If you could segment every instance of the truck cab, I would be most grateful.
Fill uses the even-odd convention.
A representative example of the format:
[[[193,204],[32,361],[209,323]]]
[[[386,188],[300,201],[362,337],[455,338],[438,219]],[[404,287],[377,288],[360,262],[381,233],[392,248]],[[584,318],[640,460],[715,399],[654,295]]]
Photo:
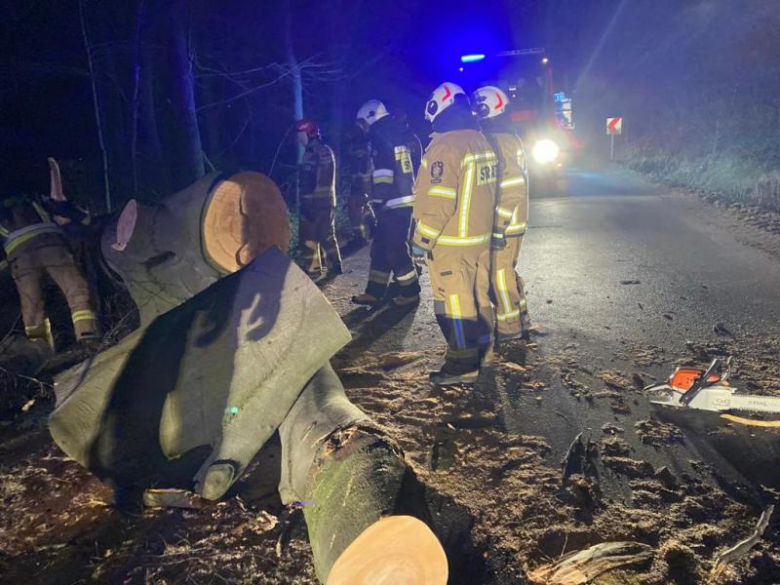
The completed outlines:
[[[533,195],[563,194],[562,173],[578,146],[574,132],[574,121],[572,99],[563,89],[555,85],[552,65],[544,50],[540,48],[507,51],[489,55],[464,55],[458,69],[462,85],[470,90],[486,85],[494,85],[505,91],[510,99],[508,111],[513,126],[525,145],[531,191]]]

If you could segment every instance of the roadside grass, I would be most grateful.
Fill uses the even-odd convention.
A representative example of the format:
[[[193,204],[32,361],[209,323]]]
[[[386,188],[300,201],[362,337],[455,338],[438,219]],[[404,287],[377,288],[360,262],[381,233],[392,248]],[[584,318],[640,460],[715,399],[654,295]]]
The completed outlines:
[[[629,168],[651,176],[655,179],[675,187],[691,189],[711,195],[727,203],[738,203],[756,207],[775,212],[780,212],[780,162],[773,165],[754,157],[741,156],[729,153],[692,156],[647,144],[635,144],[628,147],[622,161]]]

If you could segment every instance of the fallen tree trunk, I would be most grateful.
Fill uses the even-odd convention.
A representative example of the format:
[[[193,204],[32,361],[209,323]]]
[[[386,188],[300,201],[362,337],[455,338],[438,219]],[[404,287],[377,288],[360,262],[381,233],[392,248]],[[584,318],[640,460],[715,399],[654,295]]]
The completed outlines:
[[[285,252],[289,243],[290,231],[286,205],[274,182],[260,173],[247,172],[234,175],[212,173],[195,182],[189,187],[166,198],[163,203],[146,203],[133,200],[126,205],[122,212],[108,223],[102,236],[101,249],[106,261],[121,277],[139,308],[141,324],[148,325],[156,317],[186,301],[221,278],[240,269],[269,247],[276,246]]]
[[[102,235],[103,256],[122,276],[141,312],[141,327],[117,345],[58,379],[57,406],[49,421],[52,435],[64,452],[116,487],[118,501],[137,499],[148,488],[191,488],[208,500],[222,497],[277,428],[284,448],[280,491],[284,501],[312,501],[304,508],[318,577],[332,584],[408,582],[441,585],[447,580],[447,557],[429,527],[424,490],[392,440],[349,401],[328,360],[350,340],[350,334],[330,304],[308,277],[279,248],[263,249],[289,239],[286,210],[277,189],[259,174],[247,173],[234,177],[208,176],[159,205],[130,202]],[[146,500],[156,503],[171,493],[157,489]],[[188,497],[177,504],[199,501]]]
[[[198,493],[212,500],[222,496],[269,437],[277,430],[312,375],[350,340],[349,333],[332,307],[302,270],[277,249],[268,250],[240,272],[224,278],[184,304],[155,319],[151,325],[139,329],[118,344],[56,380],[57,406],[50,419],[50,429],[55,442],[71,457],[134,499],[150,485],[177,487],[192,486],[193,478]]]
[[[447,560],[441,545],[428,526],[429,520],[422,487],[398,448],[383,429],[372,423],[362,411],[349,402],[338,378],[330,366],[325,366],[308,384],[280,428],[283,453],[283,465],[280,492],[284,502],[302,501],[318,578],[330,584],[389,583],[444,584],[447,579]]]

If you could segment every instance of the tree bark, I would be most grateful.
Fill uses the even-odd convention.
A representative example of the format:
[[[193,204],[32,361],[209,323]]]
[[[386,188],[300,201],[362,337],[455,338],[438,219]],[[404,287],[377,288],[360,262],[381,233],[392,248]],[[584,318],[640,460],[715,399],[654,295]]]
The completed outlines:
[[[293,9],[291,0],[287,0],[286,5],[285,50],[286,59],[291,72],[291,84],[293,103],[293,124],[304,118],[303,95],[303,85],[300,66],[296,57],[294,45],[294,40],[292,31]],[[300,191],[297,174],[294,181],[295,199],[295,207],[296,211],[300,209]],[[304,154],[304,147],[296,141],[296,160],[297,164],[301,164]]]
[[[588,549],[571,554],[556,562],[537,569],[529,574],[529,578],[535,583],[542,585],[586,585],[602,574],[625,566],[638,565],[651,562],[653,555],[652,547],[643,543],[631,542],[608,542],[595,545]]]
[[[158,128],[162,145],[162,151],[170,179],[171,190],[177,191],[184,188],[205,174],[201,140],[196,112],[193,79],[185,23],[188,16],[185,0],[156,0],[155,5],[156,23],[154,39],[160,44],[155,79],[155,99]]]
[[[96,74],[92,54],[92,46],[88,35],[86,23],[84,16],[83,1],[79,0],[78,6],[81,31],[84,45],[85,48],[90,81],[98,140],[102,158],[102,164],[104,188],[104,200],[106,213],[111,211],[111,193],[109,175],[109,161],[104,134],[101,103],[97,87]]]
[[[132,46],[132,86],[130,106],[131,112],[130,162],[132,175],[132,193],[137,194],[139,189],[138,172],[138,138],[141,80],[141,32],[144,13],[144,0],[138,0],[135,13]]]
[[[421,486],[400,450],[386,432],[349,401],[335,372],[329,365],[319,371],[305,388],[279,429],[282,442],[282,474],[280,492],[284,503],[302,501],[317,574],[322,583],[380,582],[379,575],[393,574],[397,582],[426,584],[447,583],[447,562],[442,547],[426,523],[429,519]]]

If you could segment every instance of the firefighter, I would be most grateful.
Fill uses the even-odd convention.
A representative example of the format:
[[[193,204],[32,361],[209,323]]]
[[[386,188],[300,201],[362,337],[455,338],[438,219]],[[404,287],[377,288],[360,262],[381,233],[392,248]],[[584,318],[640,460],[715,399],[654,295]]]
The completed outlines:
[[[47,273],[62,291],[69,306],[76,339],[81,344],[92,347],[100,338],[98,318],[91,300],[88,284],[76,263],[63,230],[58,224],[65,224],[71,221],[70,217],[49,214],[51,209],[56,214],[59,207],[52,204],[49,210],[31,195],[5,196],[0,202],[0,234],[3,238],[3,247],[19,294],[23,321],[27,337],[33,341],[44,343],[53,351],[54,345],[50,322],[45,309],[44,279]]]
[[[434,301],[434,311],[448,344],[445,362],[441,370],[431,374],[431,381],[438,385],[475,382],[479,373],[481,355],[491,346],[493,317],[490,301],[490,248],[496,193],[497,159],[485,137],[479,132],[476,120],[471,111],[468,99],[462,88],[452,83],[444,83],[433,92],[426,105],[425,118],[433,124],[432,141],[425,152],[415,186],[416,200],[413,214],[416,225],[412,240],[412,252],[417,262],[427,262]]]
[[[411,259],[408,243],[414,197],[414,175],[410,151],[405,141],[404,126],[390,116],[384,104],[378,100],[369,100],[358,110],[357,117],[358,123],[368,131],[373,163],[371,203],[377,216],[377,226],[371,248],[371,267],[365,293],[352,297],[354,303],[373,307],[378,305],[387,291],[391,276],[394,276],[397,285],[392,301],[397,306],[408,306],[418,302],[420,290],[417,271]]]
[[[350,174],[351,174],[348,210],[355,243],[361,246],[369,241],[376,225],[376,219],[370,204],[370,197],[373,166],[371,158],[371,151],[367,133],[360,125],[356,124],[349,137]]]
[[[515,271],[527,224],[528,210],[528,190],[524,146],[511,125],[506,109],[509,99],[502,90],[493,86],[479,88],[473,95],[474,111],[480,122],[482,129],[498,158],[498,198],[495,211],[491,250],[491,292],[496,311],[497,326],[496,341],[501,341],[521,337],[528,339],[530,325],[523,281]]]
[[[299,170],[299,187],[301,195],[299,233],[299,241],[305,270],[313,277],[321,275],[325,267],[331,277],[342,273],[342,262],[335,229],[336,195],[335,191],[336,169],[334,152],[322,140],[318,126],[310,120],[299,120],[296,125],[298,142],[306,148]]]

